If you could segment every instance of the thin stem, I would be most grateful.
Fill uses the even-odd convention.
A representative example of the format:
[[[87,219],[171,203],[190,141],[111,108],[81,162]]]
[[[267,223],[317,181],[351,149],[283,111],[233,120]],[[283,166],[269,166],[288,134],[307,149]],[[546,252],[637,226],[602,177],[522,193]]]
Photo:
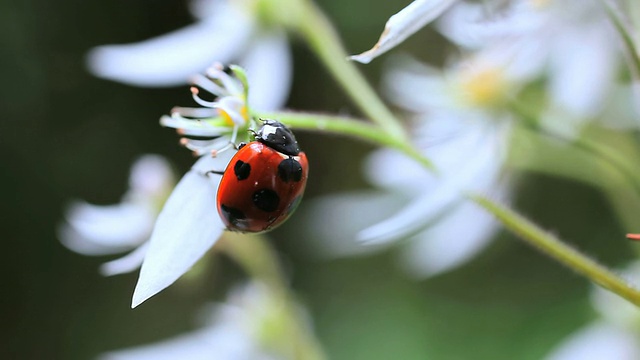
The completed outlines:
[[[296,23],[296,28],[311,48],[330,71],[336,80],[345,90],[366,116],[379,125],[390,135],[403,140],[407,138],[406,134],[400,122],[386,106],[374,91],[352,62],[346,60],[348,55],[341,44],[340,38],[336,33],[330,22],[316,5],[307,0],[301,0],[301,8],[303,12]]]
[[[284,339],[296,345],[295,352],[291,358],[307,360],[322,360],[327,359],[318,342],[315,338],[302,313],[298,311],[298,307],[291,294],[285,281],[285,276],[279,265],[276,253],[269,244],[268,240],[262,236],[246,236],[231,234],[226,234],[224,240],[218,243],[219,249],[223,251],[241,266],[252,279],[258,279],[268,286],[276,300],[285,310],[283,314],[283,320],[287,326],[291,339]]]
[[[631,71],[637,81],[640,76],[640,54],[632,35],[632,31],[617,6],[610,0],[599,0],[605,9],[609,18],[620,35],[629,57],[629,61],[631,62]]]
[[[629,161],[627,157],[619,153],[614,149],[582,137],[570,138],[560,133],[554,132],[550,129],[542,128],[539,124],[535,116],[519,103],[513,102],[511,105],[511,109],[520,116],[526,126],[536,131],[544,136],[571,144],[577,148],[602,160],[608,163],[618,171],[626,178],[636,191],[640,194],[640,173],[638,164]]]
[[[640,293],[620,278],[588,257],[565,244],[557,238],[547,233],[512,210],[494,202],[487,198],[476,195],[469,195],[470,199],[477,203],[495,216],[506,228],[541,250],[553,258],[596,283],[614,292],[633,303],[640,306]],[[396,148],[420,162],[428,168],[432,170],[432,163],[408,144],[389,137],[380,128],[349,118],[305,113],[289,112],[259,114],[276,118],[294,127],[346,135],[368,141],[378,145]]]
[[[274,118],[294,128],[302,129],[315,130],[354,137],[354,138],[368,141],[375,144],[396,149],[403,152],[407,155],[420,163],[429,170],[435,173],[436,169],[432,162],[418,151],[407,141],[390,136],[382,129],[374,125],[358,120],[352,118],[300,112],[284,112],[259,113],[260,117]]]
[[[551,257],[582,275],[590,279],[595,283],[619,295],[634,304],[640,307],[640,292],[611,271],[564,243],[556,237],[548,233],[512,210],[496,203],[483,196],[472,194],[469,198],[491,213],[508,229],[531,245],[537,248]]]

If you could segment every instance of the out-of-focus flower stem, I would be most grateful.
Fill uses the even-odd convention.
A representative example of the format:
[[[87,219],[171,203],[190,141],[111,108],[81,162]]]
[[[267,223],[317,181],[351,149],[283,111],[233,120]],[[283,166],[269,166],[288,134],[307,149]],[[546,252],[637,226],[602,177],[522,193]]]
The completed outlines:
[[[509,230],[546,254],[597,284],[616,293],[634,304],[640,306],[640,292],[616,275],[590,258],[567,245],[557,238],[547,233],[511,209],[482,196],[472,194],[467,197],[481,206],[493,215]],[[294,128],[313,130],[338,134],[349,136],[382,146],[392,147],[403,152],[430,169],[434,168],[431,161],[425,157],[408,143],[386,135],[384,131],[376,126],[349,118],[296,112],[272,112],[259,115],[275,118]]]
[[[531,245],[539,249],[551,257],[601,286],[619,295],[635,305],[640,307],[640,291],[609,270],[583,254],[574,249],[507,207],[502,206],[485,197],[471,193],[468,197],[494,215],[508,229]]]
[[[299,309],[286,283],[284,273],[280,267],[276,254],[264,236],[248,236],[226,233],[217,245],[218,249],[226,254],[239,264],[252,279],[260,281],[268,286],[276,301],[285,310],[282,314],[289,338],[284,340],[294,344],[294,353],[289,358],[308,360],[323,360],[327,358],[312,332],[307,320]]]
[[[628,158],[622,154],[618,153],[614,148],[604,146],[598,143],[582,137],[570,138],[564,135],[545,128],[541,127],[536,116],[531,113],[524,105],[516,102],[511,102],[511,110],[523,120],[524,125],[539,133],[544,136],[565,142],[586,153],[594,156],[608,163],[627,179],[632,187],[640,194],[640,169],[636,163],[630,162]]]
[[[615,3],[610,0],[599,0],[605,9],[609,18],[620,35],[627,52],[630,63],[631,71],[634,76],[636,81],[640,81],[640,54],[638,51],[635,40],[632,35],[633,31],[630,27]]]
[[[388,135],[403,140],[407,140],[407,135],[400,122],[382,101],[355,66],[353,62],[347,61],[348,54],[344,49],[338,36],[330,22],[313,2],[308,0],[298,0],[301,12],[298,19],[294,24],[295,28],[328,69],[366,116],[385,130]]]

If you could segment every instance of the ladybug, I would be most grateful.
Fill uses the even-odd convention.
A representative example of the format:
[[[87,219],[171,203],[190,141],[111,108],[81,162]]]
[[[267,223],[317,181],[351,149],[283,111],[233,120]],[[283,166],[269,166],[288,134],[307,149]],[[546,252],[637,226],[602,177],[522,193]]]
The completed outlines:
[[[232,231],[256,233],[268,231],[283,223],[294,211],[302,198],[308,177],[308,163],[305,153],[300,150],[294,135],[286,126],[276,120],[263,120],[263,126],[254,134],[255,140],[247,144],[241,144],[223,173],[217,195],[217,209],[227,229]]]

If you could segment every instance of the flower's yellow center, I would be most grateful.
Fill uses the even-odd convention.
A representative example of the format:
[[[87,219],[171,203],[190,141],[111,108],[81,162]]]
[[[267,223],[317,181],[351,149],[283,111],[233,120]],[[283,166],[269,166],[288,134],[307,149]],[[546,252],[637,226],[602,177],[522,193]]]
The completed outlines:
[[[224,110],[222,109],[218,109],[218,113],[220,117],[224,120],[224,123],[230,127],[233,127],[235,124],[233,120],[229,114]],[[240,114],[243,118],[245,120],[245,124],[248,120],[248,110],[246,105],[244,105],[240,110]]]
[[[465,101],[475,106],[489,106],[494,105],[503,99],[506,94],[507,86],[503,71],[498,68],[488,68],[479,70],[475,69],[463,73],[460,79],[460,85]]]

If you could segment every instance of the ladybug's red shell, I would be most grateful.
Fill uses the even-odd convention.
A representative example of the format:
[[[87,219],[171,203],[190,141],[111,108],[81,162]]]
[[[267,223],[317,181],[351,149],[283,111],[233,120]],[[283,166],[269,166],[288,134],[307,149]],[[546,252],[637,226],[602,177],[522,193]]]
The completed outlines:
[[[305,189],[308,175],[308,161],[303,151],[294,156],[284,154],[258,141],[254,141],[241,148],[230,161],[222,177],[217,196],[217,203],[218,211],[224,223],[229,230],[243,232],[263,232],[274,228],[286,220],[296,208],[301,199]]]

